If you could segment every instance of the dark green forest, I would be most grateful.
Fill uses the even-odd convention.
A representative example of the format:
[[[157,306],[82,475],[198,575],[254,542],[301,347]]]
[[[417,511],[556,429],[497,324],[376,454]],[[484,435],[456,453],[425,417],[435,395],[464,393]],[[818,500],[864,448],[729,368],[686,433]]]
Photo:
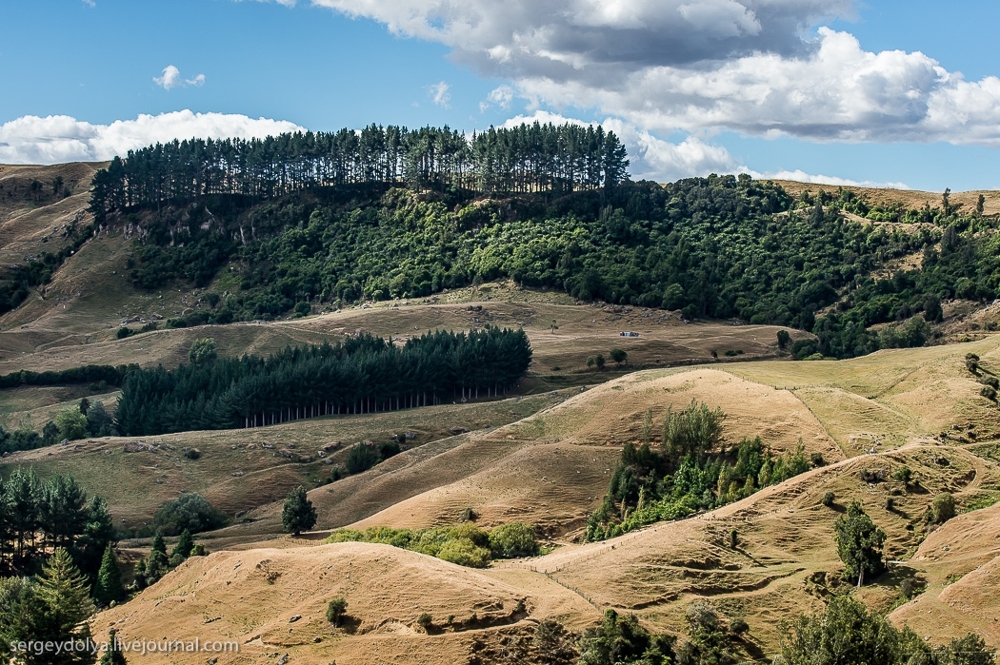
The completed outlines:
[[[16,468],[5,479],[0,477],[0,575],[22,575],[34,573],[54,548],[64,548],[69,552],[78,568],[92,580],[96,578],[107,545],[117,541],[114,525],[106,504],[100,497],[89,498],[82,488],[70,477],[55,475],[43,481],[36,476],[33,470]]]
[[[533,355],[525,331],[491,328],[466,333],[436,332],[415,337],[398,347],[390,340],[363,334],[334,345],[288,348],[266,359],[249,355],[228,359],[215,358],[169,370],[161,368],[131,371],[125,379],[114,420],[122,435],[151,435],[181,431],[261,426],[323,415],[380,412],[504,394],[524,375]]]

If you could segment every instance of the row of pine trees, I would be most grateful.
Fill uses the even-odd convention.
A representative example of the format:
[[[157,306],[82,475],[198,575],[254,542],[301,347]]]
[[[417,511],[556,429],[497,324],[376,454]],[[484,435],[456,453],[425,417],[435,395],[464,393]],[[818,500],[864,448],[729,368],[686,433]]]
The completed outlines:
[[[568,191],[611,187],[627,179],[628,153],[614,133],[595,126],[535,124],[493,129],[469,136],[449,128],[424,127],[413,131],[404,127],[371,125],[359,131],[344,129],[334,133],[288,133],[262,139],[186,140],[160,144],[129,152],[124,159],[115,157],[107,169],[100,170],[93,179],[92,210],[99,220],[107,213],[169,202],[197,200],[206,195],[235,194],[263,200],[311,187],[356,184],[402,185],[420,189],[453,189],[490,194],[541,191]]]
[[[194,430],[254,427],[325,415],[356,414],[395,410],[504,394],[525,375],[533,353],[525,331],[489,327],[467,333],[439,331],[412,338],[400,347],[386,339],[364,334],[334,345],[288,348],[266,359],[253,355],[181,365],[175,372],[161,368],[133,371],[126,377],[115,416],[119,432],[126,436],[149,435]]]

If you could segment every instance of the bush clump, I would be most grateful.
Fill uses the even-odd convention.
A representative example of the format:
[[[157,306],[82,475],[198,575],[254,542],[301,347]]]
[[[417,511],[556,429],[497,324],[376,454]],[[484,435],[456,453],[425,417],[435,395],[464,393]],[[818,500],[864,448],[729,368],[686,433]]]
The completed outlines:
[[[387,527],[373,527],[363,531],[347,529],[335,530],[324,543],[349,542],[361,542],[382,543],[436,557],[460,565],[479,568],[486,567],[493,557],[500,558],[525,555],[517,552],[538,553],[538,545],[534,541],[534,535],[531,527],[519,523],[503,525],[490,532],[479,528],[470,520],[453,527],[441,527],[426,529],[398,529]]]
[[[338,597],[329,601],[326,611],[326,619],[335,626],[338,626],[343,617],[346,616],[346,611],[348,604],[346,600],[342,597]]]
[[[211,504],[207,499],[196,493],[184,493],[177,499],[162,506],[154,515],[154,524],[166,535],[178,535],[187,528],[192,534],[219,528],[225,525],[227,521],[225,515]]]
[[[520,521],[500,526],[492,530],[489,535],[489,545],[492,555],[497,558],[515,558],[538,555],[539,547],[532,529]]]
[[[929,513],[930,522],[936,524],[942,524],[955,516],[956,512],[955,503],[953,495],[947,492],[943,492],[934,497]]]

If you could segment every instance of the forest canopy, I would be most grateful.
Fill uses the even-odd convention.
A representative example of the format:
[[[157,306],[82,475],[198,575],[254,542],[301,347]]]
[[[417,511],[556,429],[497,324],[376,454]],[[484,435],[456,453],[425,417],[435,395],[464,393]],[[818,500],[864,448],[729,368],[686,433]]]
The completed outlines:
[[[452,401],[503,394],[520,380],[531,361],[532,352],[525,331],[491,328],[466,333],[436,332],[414,337],[399,346],[390,340],[365,334],[347,339],[343,344],[288,348],[268,358],[250,355],[181,366],[172,372],[162,368],[132,371],[125,379],[115,418],[122,435],[149,435],[194,430],[240,428],[273,424],[322,415],[387,411]]]

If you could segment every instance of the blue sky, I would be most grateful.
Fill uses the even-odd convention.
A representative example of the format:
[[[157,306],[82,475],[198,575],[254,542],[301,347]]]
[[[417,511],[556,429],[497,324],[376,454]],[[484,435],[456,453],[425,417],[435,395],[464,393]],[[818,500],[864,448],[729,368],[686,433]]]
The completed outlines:
[[[449,3],[444,0],[308,0],[273,2],[221,0],[51,0],[32,2],[0,0],[0,162],[48,162],[107,158],[146,143],[196,135],[258,135],[297,128],[331,130],[368,124],[445,125],[470,131],[523,118],[600,122],[620,133],[629,147],[635,175],[664,180],[713,172],[747,171],[757,175],[797,175],[800,179],[885,183],[931,190],[1000,188],[1000,63],[992,54],[1000,3],[980,1],[950,3],[834,0],[553,0]]]

